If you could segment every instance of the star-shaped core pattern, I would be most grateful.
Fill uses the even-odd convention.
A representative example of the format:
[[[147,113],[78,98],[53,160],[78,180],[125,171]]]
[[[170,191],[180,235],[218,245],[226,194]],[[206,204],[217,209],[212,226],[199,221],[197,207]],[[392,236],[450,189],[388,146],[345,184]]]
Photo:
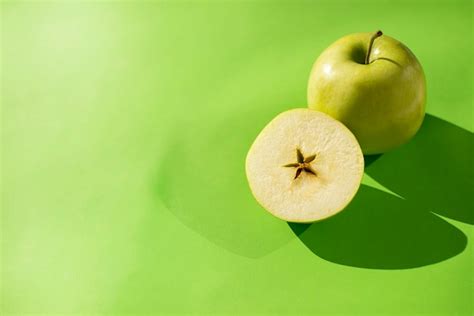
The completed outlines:
[[[317,173],[311,168],[310,163],[316,158],[316,154],[312,155],[309,156],[305,158],[301,152],[297,147],[296,151],[297,161],[296,163],[290,163],[283,166],[284,167],[291,167],[296,168],[296,171],[294,179],[297,179],[303,171],[312,175],[317,176]]]

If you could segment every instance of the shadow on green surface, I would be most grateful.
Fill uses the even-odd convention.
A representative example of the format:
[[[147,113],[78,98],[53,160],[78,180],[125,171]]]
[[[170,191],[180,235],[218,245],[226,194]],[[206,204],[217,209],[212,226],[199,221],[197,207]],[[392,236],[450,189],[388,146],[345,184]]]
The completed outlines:
[[[288,224],[306,246],[314,253],[325,260],[345,265],[358,267],[380,269],[402,269],[418,267],[442,261],[454,256],[463,251],[467,243],[466,236],[458,229],[432,213],[419,211],[416,206],[389,194],[366,186],[362,186],[357,196],[346,210],[336,216],[325,221],[312,224]]]
[[[364,159],[365,167],[366,168],[372,164],[376,161],[381,157],[382,157],[382,154],[377,154],[373,155],[364,155]]]
[[[161,160],[155,187],[158,196],[172,213],[184,224],[210,241],[238,255],[253,258],[261,257],[277,249],[295,237],[288,230],[286,223],[268,215],[255,201],[248,186],[245,173],[245,160],[248,149],[261,128],[276,114],[271,111],[252,111],[251,115],[228,118],[219,118],[220,124],[212,125],[208,121],[189,124],[187,131],[177,131],[178,137],[168,147],[168,151]]]
[[[419,210],[434,212],[447,217],[470,224],[474,224],[473,190],[474,186],[473,151],[474,138],[472,133],[431,115],[426,115],[422,128],[411,142],[400,148],[383,155],[376,161],[367,167],[366,172],[389,189],[404,197],[408,201],[415,204]]]
[[[329,261],[350,266],[379,269],[402,269],[418,267],[442,261],[461,253],[466,248],[467,238],[461,231],[433,213],[471,224],[473,223],[473,205],[472,133],[428,114],[420,131],[410,143],[398,149],[381,156],[368,157],[366,172],[389,189],[405,198],[405,200],[366,186],[362,186],[356,197],[344,212],[328,220],[310,225],[288,223],[292,230],[311,251],[320,257]]]

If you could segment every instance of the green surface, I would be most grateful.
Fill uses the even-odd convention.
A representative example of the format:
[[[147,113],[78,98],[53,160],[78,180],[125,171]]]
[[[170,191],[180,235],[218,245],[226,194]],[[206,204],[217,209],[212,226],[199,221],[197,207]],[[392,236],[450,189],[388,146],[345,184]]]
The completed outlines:
[[[473,315],[473,223],[472,2],[349,2],[191,2],[187,3],[155,2],[2,2],[1,29],[2,174],[1,261],[1,314],[45,313],[80,314],[134,314],[317,315]],[[348,209],[334,218],[311,226],[287,224],[270,216],[253,200],[244,176],[245,153],[260,129],[280,111],[306,105],[306,82],[313,62],[324,48],[347,33],[380,29],[405,43],[417,56],[425,70],[428,89],[427,117],[419,134],[408,145],[382,156],[368,158],[364,185]]]

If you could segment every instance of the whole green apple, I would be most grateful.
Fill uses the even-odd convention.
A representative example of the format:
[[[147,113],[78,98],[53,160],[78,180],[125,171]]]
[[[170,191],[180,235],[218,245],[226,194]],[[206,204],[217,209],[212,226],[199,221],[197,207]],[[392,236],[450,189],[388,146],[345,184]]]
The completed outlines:
[[[421,66],[414,54],[405,45],[379,31],[375,33],[358,33],[349,35],[340,39],[327,48],[319,57],[313,67],[310,75],[308,87],[308,104],[309,108],[324,112],[343,123],[354,133],[360,144],[364,154],[373,154],[382,153],[401,145],[406,142],[416,134],[422,123],[425,111],[426,89],[425,77]]]

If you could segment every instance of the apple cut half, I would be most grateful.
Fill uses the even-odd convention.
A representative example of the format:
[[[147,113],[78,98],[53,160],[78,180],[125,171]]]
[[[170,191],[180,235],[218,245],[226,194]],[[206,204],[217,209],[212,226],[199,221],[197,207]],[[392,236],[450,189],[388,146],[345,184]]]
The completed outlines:
[[[291,222],[313,222],[327,218],[343,210],[349,203],[355,195],[360,185],[364,168],[364,158],[360,147],[354,135],[340,122],[321,112],[308,109],[293,109],[280,114],[269,123],[260,133],[250,148],[246,160],[246,172],[251,191],[258,202],[273,215],[283,220]]]

